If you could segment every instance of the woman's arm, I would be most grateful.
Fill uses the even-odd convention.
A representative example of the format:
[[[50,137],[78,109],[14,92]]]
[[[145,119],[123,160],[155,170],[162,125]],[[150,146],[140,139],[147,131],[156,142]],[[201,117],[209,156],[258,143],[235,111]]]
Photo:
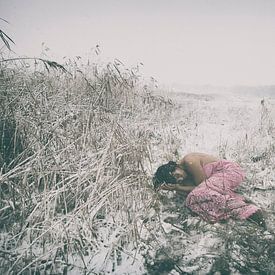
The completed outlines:
[[[191,185],[187,186],[189,185],[186,186],[178,184],[164,184],[162,185],[161,185],[160,189],[164,190],[173,191],[177,191],[190,192],[196,187],[194,186],[189,186]]]
[[[181,185],[188,186],[192,185],[190,186],[195,186],[194,180],[190,177],[188,177],[182,180],[180,180],[177,182]]]
[[[182,185],[178,185],[176,191],[190,192],[196,187],[194,186],[188,185],[186,186]]]

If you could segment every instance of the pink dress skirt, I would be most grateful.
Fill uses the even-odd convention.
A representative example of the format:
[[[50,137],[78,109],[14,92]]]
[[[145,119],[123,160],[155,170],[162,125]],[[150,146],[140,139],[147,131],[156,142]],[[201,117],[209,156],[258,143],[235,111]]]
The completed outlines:
[[[234,191],[243,180],[245,175],[239,165],[233,162],[225,160],[221,160],[213,163],[206,164],[203,168],[206,175],[207,179],[200,184],[189,193],[186,199],[186,206],[205,220],[213,223],[231,218],[238,219],[246,219],[261,208],[251,204],[247,203],[241,195],[235,193]]]

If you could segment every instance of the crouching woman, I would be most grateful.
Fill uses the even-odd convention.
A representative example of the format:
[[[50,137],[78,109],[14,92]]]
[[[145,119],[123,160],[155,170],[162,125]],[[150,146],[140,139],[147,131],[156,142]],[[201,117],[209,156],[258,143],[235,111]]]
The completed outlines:
[[[236,193],[235,190],[244,179],[244,173],[238,164],[231,161],[220,159],[210,155],[202,153],[191,153],[187,155],[178,163],[171,161],[159,167],[156,172],[153,179],[154,186],[156,190],[160,190],[180,191],[188,193],[185,204],[190,210],[198,215],[206,221],[213,223],[230,219],[247,219],[256,223],[266,229],[266,226],[261,209],[255,205],[247,202],[244,197]]]

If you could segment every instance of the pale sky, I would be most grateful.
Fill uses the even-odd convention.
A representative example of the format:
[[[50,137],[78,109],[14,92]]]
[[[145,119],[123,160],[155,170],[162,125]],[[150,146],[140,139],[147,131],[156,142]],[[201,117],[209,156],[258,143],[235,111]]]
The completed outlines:
[[[171,83],[202,85],[206,84],[219,85],[271,85],[275,83],[275,0],[108,0],[0,0],[0,17],[9,21],[10,25],[0,20],[0,28],[9,34],[17,44],[12,48],[17,54],[27,56],[40,56],[43,42],[51,49],[49,54],[62,61],[63,56],[86,56],[95,45],[100,45],[102,58],[112,59],[117,58],[129,67],[140,62],[144,64],[143,74],[154,77],[161,83],[173,84]]]

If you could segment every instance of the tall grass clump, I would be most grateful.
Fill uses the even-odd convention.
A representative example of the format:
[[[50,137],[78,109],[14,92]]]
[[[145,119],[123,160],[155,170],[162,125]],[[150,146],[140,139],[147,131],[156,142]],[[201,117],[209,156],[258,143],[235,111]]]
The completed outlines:
[[[172,103],[161,97],[153,95],[150,85],[143,85],[140,79],[138,68],[126,69],[118,60],[104,65],[93,63],[83,65],[78,61],[70,60],[63,66],[54,66],[55,62],[44,62],[40,60],[8,60],[0,63],[0,137],[1,187],[0,218],[1,231],[0,238],[0,273],[23,274],[50,274],[65,273],[74,268],[80,272],[105,272],[115,270],[123,260],[130,260],[132,265],[137,259],[135,255],[139,245],[138,218],[146,213],[146,208],[153,198],[149,183],[150,167],[152,160],[150,144],[155,140],[156,121],[160,120],[171,111]]]

